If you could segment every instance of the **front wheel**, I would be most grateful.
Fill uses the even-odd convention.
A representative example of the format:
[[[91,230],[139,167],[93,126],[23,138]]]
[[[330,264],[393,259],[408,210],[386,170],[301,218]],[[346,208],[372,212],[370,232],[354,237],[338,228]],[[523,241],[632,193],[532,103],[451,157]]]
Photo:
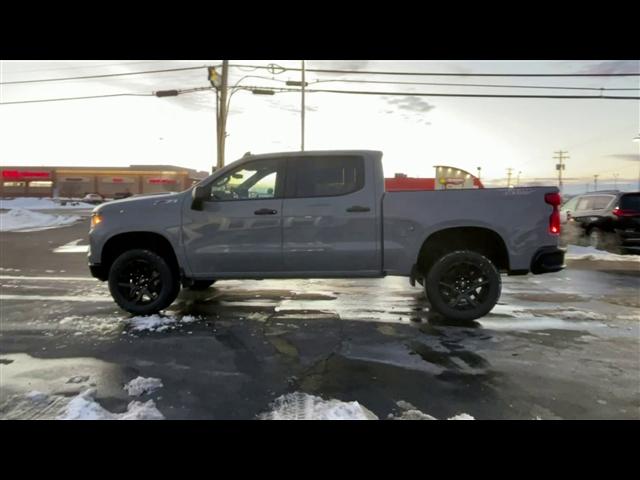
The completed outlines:
[[[431,304],[432,309],[449,319],[457,321],[471,321],[486,315],[496,304],[501,294],[501,277],[493,263],[486,257],[476,252],[465,250],[450,252],[437,260],[428,273],[425,282],[425,292]]]
[[[123,253],[114,261],[110,269],[108,281],[111,294],[118,305],[126,311],[136,315],[148,315],[156,313],[168,307],[176,298],[180,289],[179,280],[167,261],[153,251],[142,249],[135,249]]]

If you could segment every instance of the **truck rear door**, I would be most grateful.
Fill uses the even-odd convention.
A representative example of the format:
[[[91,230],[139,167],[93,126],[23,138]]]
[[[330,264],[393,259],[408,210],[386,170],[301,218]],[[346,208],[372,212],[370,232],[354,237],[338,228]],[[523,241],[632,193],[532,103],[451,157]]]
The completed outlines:
[[[377,211],[373,186],[374,179],[371,169],[365,169],[365,158],[357,155],[304,155],[298,158],[289,158],[287,166],[287,176],[283,209],[283,259],[284,269],[289,272],[306,272],[323,276],[347,274],[380,275],[380,270]]]

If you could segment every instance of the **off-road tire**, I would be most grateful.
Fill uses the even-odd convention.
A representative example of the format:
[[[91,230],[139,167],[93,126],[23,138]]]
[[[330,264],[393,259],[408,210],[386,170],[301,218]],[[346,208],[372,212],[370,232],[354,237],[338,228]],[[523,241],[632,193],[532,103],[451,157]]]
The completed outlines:
[[[491,261],[482,254],[468,250],[458,250],[445,255],[435,262],[427,274],[424,286],[425,292],[433,310],[448,319],[463,322],[468,322],[484,316],[492,310],[500,297],[501,291],[501,278],[499,272]],[[475,284],[478,288],[472,289]]]
[[[111,294],[116,303],[124,310],[135,315],[148,315],[156,313],[168,307],[176,298],[180,290],[180,284],[177,272],[172,267],[169,262],[153,251],[142,249],[133,249],[123,253],[114,261],[109,270],[108,283]],[[131,278],[140,277],[137,272],[146,270],[152,272],[147,276],[151,279],[147,281],[149,290],[154,290],[146,302],[142,297],[139,302],[132,298],[138,284]],[[131,287],[125,286],[129,282]],[[153,282],[153,287],[149,284]]]

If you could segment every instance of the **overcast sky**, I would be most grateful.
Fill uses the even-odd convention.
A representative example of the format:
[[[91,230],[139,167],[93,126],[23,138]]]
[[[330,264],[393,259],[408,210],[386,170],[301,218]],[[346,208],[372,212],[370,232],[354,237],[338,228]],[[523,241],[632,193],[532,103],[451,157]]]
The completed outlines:
[[[486,180],[504,180],[508,166],[521,173],[522,182],[546,181],[551,184],[556,175],[553,151],[569,150],[565,176],[584,185],[597,173],[603,185],[617,173],[620,179],[637,180],[640,166],[640,144],[631,141],[640,131],[640,101],[628,100],[497,99],[353,95],[316,93],[307,94],[306,149],[382,149],[386,177],[401,172],[414,176],[434,176],[433,164],[449,164],[474,172],[479,165]],[[209,171],[215,160],[215,95],[211,92],[198,92],[173,98],[129,97],[0,106],[0,164],[5,165],[43,165],[102,166],[138,164],[171,164]],[[227,163],[250,151],[254,153],[300,150],[300,94],[284,93],[264,97],[241,90],[232,97],[227,129]],[[617,73],[640,71],[640,61],[307,61],[307,68],[475,73]],[[0,102],[115,93],[147,93],[163,89],[207,86],[206,69],[201,70],[88,80],[0,86]],[[219,60],[183,61],[57,61],[0,62],[1,82],[217,64]],[[476,83],[624,88],[640,88],[639,77],[601,78],[544,78],[415,77],[321,74],[307,73],[307,81],[342,79],[396,80],[418,82]],[[318,84],[320,88],[407,92],[531,94],[594,94],[588,91],[547,91],[543,90],[438,86],[383,85],[330,82]],[[234,67],[230,71],[231,86],[245,74],[272,77],[277,80],[245,78],[241,85],[283,86],[282,81],[299,79],[300,72],[285,72],[274,76],[263,70],[249,72]],[[237,64],[300,66],[300,60],[230,61]],[[639,95],[639,91],[610,93],[614,94]]]

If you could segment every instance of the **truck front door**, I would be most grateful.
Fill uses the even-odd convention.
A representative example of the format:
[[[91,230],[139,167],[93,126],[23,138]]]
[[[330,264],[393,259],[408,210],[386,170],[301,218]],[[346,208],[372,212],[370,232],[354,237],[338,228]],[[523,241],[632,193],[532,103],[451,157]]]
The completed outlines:
[[[230,276],[255,272],[276,272],[282,270],[282,194],[284,183],[285,159],[263,159],[245,163],[214,181],[208,187],[211,191],[203,203],[202,210],[194,210],[185,205],[183,235],[186,254],[190,267],[196,276]]]

